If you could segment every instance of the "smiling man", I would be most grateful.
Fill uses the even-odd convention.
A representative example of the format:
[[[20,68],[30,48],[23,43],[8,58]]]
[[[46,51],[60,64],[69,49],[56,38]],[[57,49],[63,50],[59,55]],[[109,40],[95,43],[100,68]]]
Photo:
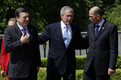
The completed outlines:
[[[8,52],[10,52],[10,60],[8,66],[8,75],[10,80],[37,80],[37,72],[39,71],[40,63],[41,65],[40,61],[40,57],[38,41],[38,36],[36,27],[32,25],[29,25],[29,14],[27,10],[28,9],[22,8],[17,8],[15,11],[15,15],[17,22],[16,24],[12,26],[5,29],[4,34],[5,51]]]

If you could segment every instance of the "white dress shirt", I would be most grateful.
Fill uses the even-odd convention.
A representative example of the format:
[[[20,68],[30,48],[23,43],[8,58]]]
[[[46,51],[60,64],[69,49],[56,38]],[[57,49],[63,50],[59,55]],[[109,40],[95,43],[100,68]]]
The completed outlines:
[[[68,28],[68,33],[69,37],[68,40],[68,44],[69,44],[72,38],[72,32],[71,25],[66,25],[62,22],[64,21],[61,21],[61,25],[62,35],[64,35],[64,27],[67,26]]]
[[[29,36],[29,32],[27,26],[24,27],[27,35]],[[23,27],[18,24],[18,21],[17,24],[23,35],[23,29],[22,31]]]

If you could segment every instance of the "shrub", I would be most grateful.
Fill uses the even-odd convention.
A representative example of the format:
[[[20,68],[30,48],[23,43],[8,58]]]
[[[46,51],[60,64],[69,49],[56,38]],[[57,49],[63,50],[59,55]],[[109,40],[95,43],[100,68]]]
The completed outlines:
[[[77,56],[76,57],[76,68],[77,70],[82,69],[84,69],[84,65],[86,57],[86,55],[79,55]],[[116,69],[121,69],[121,55],[118,55],[116,66]],[[41,67],[47,67],[47,58],[41,58]]]
[[[46,72],[46,68],[40,68],[40,70],[38,74],[38,80],[46,80],[46,76],[47,76]],[[111,76],[111,80],[121,80],[121,69],[116,69],[116,72],[112,75]],[[76,70],[76,80],[83,80],[83,70]],[[62,78],[61,80],[63,80]]]
[[[86,60],[86,55],[80,55],[82,56],[78,55],[80,56],[76,56],[76,69],[79,69],[77,70],[82,69],[84,68],[85,58]]]
[[[118,55],[116,66],[117,69],[121,69],[121,55]]]
[[[47,67],[47,58],[41,58],[41,67]]]
[[[38,74],[38,79],[36,80],[46,80],[46,76],[47,76],[46,72],[46,68],[41,68],[41,66]]]
[[[121,69],[116,69],[116,72],[111,76],[111,80],[121,80]]]

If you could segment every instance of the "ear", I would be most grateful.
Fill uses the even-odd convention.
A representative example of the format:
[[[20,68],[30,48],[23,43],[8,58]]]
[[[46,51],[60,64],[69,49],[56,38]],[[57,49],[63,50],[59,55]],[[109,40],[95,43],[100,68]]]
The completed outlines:
[[[16,17],[17,22],[19,18],[20,17]]]
[[[97,18],[100,19],[102,17],[98,14],[97,13]]]
[[[61,19],[62,18],[62,14],[60,14]]]
[[[19,17],[16,17],[17,20]]]

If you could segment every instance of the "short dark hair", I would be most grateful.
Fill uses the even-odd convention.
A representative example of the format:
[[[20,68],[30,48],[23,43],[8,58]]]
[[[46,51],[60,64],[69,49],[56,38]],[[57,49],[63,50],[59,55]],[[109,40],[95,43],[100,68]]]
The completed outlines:
[[[23,12],[28,12],[28,10],[24,8],[17,8],[15,11],[15,17],[20,17],[20,13]]]
[[[103,15],[103,11],[100,9],[96,9],[95,11],[94,9],[94,13],[95,15],[99,14],[101,17]]]

